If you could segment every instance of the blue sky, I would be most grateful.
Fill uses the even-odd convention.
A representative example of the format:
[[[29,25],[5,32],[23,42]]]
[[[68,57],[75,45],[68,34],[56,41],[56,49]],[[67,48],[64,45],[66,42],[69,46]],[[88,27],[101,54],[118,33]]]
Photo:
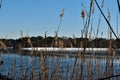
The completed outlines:
[[[62,22],[60,29],[59,34],[60,37],[64,36],[71,37],[73,36],[73,34],[78,37],[81,37],[81,30],[83,29],[82,22],[81,14],[82,8],[81,4],[83,3],[83,4],[89,11],[89,8],[90,0],[3,0],[2,4],[2,8],[0,10],[0,37],[5,38],[7,35],[7,38],[13,38],[15,39],[20,37],[20,31],[23,31],[25,37],[28,33],[31,36],[44,36],[44,34],[47,30],[47,36],[54,36],[54,32],[55,32],[58,26],[59,22],[59,16],[61,12],[61,11],[64,7],[65,10]],[[111,24],[116,32],[116,25],[117,11],[117,7],[116,0],[105,0],[103,11],[106,15],[107,17],[107,8],[109,8],[111,15]],[[95,12],[93,18],[93,27],[95,32],[96,32],[96,28],[100,14],[97,7],[95,5]],[[108,27],[102,16],[102,20],[100,26],[99,37],[100,35],[100,33],[103,32],[104,37],[107,37],[107,31]],[[98,0],[100,5],[101,5],[102,0]]]

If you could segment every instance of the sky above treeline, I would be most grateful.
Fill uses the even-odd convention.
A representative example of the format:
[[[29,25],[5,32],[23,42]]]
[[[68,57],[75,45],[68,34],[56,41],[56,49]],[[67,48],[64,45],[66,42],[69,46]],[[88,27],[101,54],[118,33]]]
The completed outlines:
[[[28,35],[33,36],[44,36],[45,32],[47,32],[47,36],[54,36],[58,26],[60,19],[59,15],[64,7],[64,14],[60,28],[58,36],[63,37],[61,36],[69,37],[73,37],[73,33],[76,37],[81,37],[81,30],[83,30],[83,21],[81,17],[82,5],[86,8],[87,11],[89,11],[90,1],[92,0],[2,0],[2,5],[0,11],[0,38],[11,38],[15,39],[20,37],[20,32],[23,31],[24,37]],[[117,17],[118,19],[118,24],[120,16],[118,12],[117,4],[117,0],[104,0],[104,5],[103,9],[102,9],[106,16],[108,15],[107,12],[109,8],[110,14],[110,22],[115,32],[117,31]],[[93,21],[93,25],[92,25],[94,30],[92,34],[93,38],[94,36],[94,32],[96,35],[97,27],[100,15],[100,12],[97,7],[95,3],[94,6],[95,4],[94,9],[95,9],[94,13],[92,17]],[[101,37],[101,33],[103,32],[103,37],[107,38],[108,34],[108,26],[105,21],[103,17],[101,17],[101,21],[99,30],[98,37]],[[102,2],[102,0],[97,0],[100,6],[101,6]],[[118,32],[120,30],[119,28]],[[90,25],[91,27],[91,22]],[[118,25],[119,27],[119,24]]]

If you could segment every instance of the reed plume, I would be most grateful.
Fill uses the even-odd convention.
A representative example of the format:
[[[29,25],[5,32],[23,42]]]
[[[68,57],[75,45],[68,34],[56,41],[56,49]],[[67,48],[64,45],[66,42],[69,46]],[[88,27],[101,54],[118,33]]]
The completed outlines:
[[[83,20],[85,17],[85,13],[83,9],[81,12],[81,16]]]
[[[64,48],[64,44],[63,40],[59,40],[59,46],[60,48]]]
[[[83,25],[84,27],[84,22],[85,16],[85,12],[83,8],[83,3],[82,6],[81,16],[83,20]]]
[[[62,19],[64,15],[64,8],[63,8],[60,14],[60,21],[58,26],[57,33],[57,35],[59,30],[62,20]]]
[[[94,0],[91,0],[91,1],[90,5],[92,14],[94,14]]]
[[[104,0],[102,0],[102,4],[101,6],[103,9],[104,5]]]
[[[94,5],[94,0],[91,0],[90,7],[93,7]]]
[[[59,33],[55,32],[55,46],[58,46],[58,34]]]
[[[64,15],[64,8],[63,8],[59,16],[60,18],[59,24],[57,30],[56,32],[55,30],[55,36],[53,41],[52,42],[52,47],[53,45],[55,40],[55,46],[58,46],[58,34],[60,26],[62,22],[62,19]]]
[[[60,15],[60,18],[61,20],[64,15],[64,8],[63,8]]]
[[[94,5],[92,9],[92,14],[94,14]]]
[[[7,47],[5,43],[1,41],[0,40],[0,45],[3,50],[7,50]]]
[[[29,36],[27,42],[30,46],[31,47],[33,47],[30,37]]]
[[[33,53],[33,47],[32,42],[30,38],[31,37],[28,37],[27,42],[30,46],[32,48],[31,53],[32,55]]]
[[[90,5],[92,14],[94,14],[94,0],[91,0],[91,1]]]
[[[109,23],[110,21],[110,11],[108,7],[107,12],[108,12],[108,16],[107,16]]]
[[[47,47],[47,41],[46,43],[47,37],[47,32],[46,30],[45,35],[44,40],[45,38],[44,43],[45,47]]]
[[[73,40],[75,46],[77,42],[76,39],[75,35],[73,35]]]

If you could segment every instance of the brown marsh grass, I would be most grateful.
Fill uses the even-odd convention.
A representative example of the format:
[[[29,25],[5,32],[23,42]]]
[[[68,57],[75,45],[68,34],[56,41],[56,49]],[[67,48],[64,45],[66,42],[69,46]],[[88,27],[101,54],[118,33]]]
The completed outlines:
[[[90,4],[90,8],[89,13],[83,8],[82,8],[81,16],[83,21],[83,27],[84,27],[82,31],[82,37],[86,38],[88,37],[88,33],[90,21],[91,19],[91,14],[93,17],[94,12],[94,8],[95,2],[101,14],[99,19],[97,31],[96,37],[97,37],[99,29],[99,25],[101,20],[101,16],[103,16],[107,23],[110,29],[110,34],[109,32],[110,38],[110,40],[108,48],[109,49],[108,54],[104,59],[106,60],[104,69],[102,68],[101,67],[100,60],[95,58],[94,52],[93,51],[87,60],[86,46],[87,48],[87,40],[82,41],[80,42],[82,46],[80,47],[85,49],[83,51],[79,51],[73,55],[77,55],[76,56],[72,58],[74,59],[72,64],[66,61],[70,59],[68,54],[64,54],[63,58],[56,55],[62,53],[60,52],[57,53],[53,51],[52,54],[54,53],[54,56],[51,57],[52,56],[47,55],[47,51],[46,50],[44,51],[42,50],[33,52],[33,46],[30,37],[28,37],[27,43],[32,49],[30,53],[29,51],[29,54],[31,58],[30,65],[27,61],[27,64],[26,62],[27,68],[25,68],[23,62],[24,64],[23,55],[24,51],[22,49],[24,44],[22,44],[21,43],[19,52],[20,54],[20,63],[19,67],[20,71],[20,76],[19,80],[94,80],[111,79],[115,79],[115,80],[119,79],[119,73],[118,75],[114,75],[115,69],[114,65],[114,61],[116,54],[116,49],[115,45],[113,46],[112,45],[112,31],[116,38],[118,38],[114,32],[110,24],[110,13],[108,10],[108,20],[102,11],[99,5],[96,0],[91,0]],[[64,48],[64,42],[61,38],[61,40],[58,40],[58,34],[59,30],[64,14],[64,9],[63,9],[60,15],[60,21],[56,32],[55,33],[54,41],[51,44],[52,47],[56,46],[54,47]],[[17,58],[15,56],[14,61],[15,62],[11,62],[12,66],[12,73],[11,71],[12,76],[11,78],[15,80],[17,80],[17,69],[18,67],[16,65]],[[74,40],[73,42],[69,41],[70,46],[73,48],[77,41],[75,35],[73,35]],[[0,40],[0,45],[2,49],[7,50],[7,46],[1,41]],[[39,60],[37,61],[36,57],[33,57],[39,54]],[[102,0],[102,9],[104,6],[104,0]],[[23,38],[23,32],[21,32],[21,38]],[[53,58],[50,63],[49,61],[50,57],[52,58]],[[25,60],[29,60],[27,56]],[[87,15],[89,16],[85,17],[87,13]],[[63,59],[65,59],[65,61],[63,61],[62,60]],[[84,24],[84,20],[86,20],[85,22]],[[46,42],[44,45],[46,46]],[[35,53],[35,55],[32,54]],[[39,66],[39,68],[36,67]],[[52,68],[49,67],[51,66]],[[81,6],[83,7],[83,5]],[[111,47],[115,47],[113,48]],[[9,76],[8,74],[7,76]],[[119,7],[119,4],[118,5]],[[46,36],[46,33],[45,34]]]

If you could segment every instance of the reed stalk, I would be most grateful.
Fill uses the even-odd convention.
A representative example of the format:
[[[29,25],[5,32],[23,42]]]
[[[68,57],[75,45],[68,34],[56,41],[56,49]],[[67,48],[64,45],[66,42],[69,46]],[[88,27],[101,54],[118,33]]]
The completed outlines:
[[[111,68],[111,75],[114,76],[114,61],[116,54],[116,46],[114,44],[114,48],[112,54],[112,55]]]
[[[32,49],[30,54],[32,55],[33,53],[33,47],[32,42],[29,36],[27,42],[29,44]]]
[[[56,79],[56,75],[59,74],[59,65],[60,67],[59,57],[56,62],[58,62],[53,66],[53,68],[54,66],[53,71],[51,75],[50,80],[55,80]]]
[[[64,15],[64,8],[63,8],[59,16],[60,18],[60,20],[56,31],[55,32],[55,36],[53,41],[52,42],[52,46],[56,45],[54,46],[56,46],[60,45],[57,43],[59,42],[58,37],[59,30],[62,22],[62,19]],[[55,44],[54,42],[55,40]]]
[[[100,63],[98,61],[97,59],[96,66],[97,71],[98,79],[100,79],[102,75],[101,74]]]
[[[75,46],[77,42],[76,39],[75,35],[73,35],[73,40],[74,46]]]
[[[23,40],[23,31],[20,32],[21,41],[19,47],[20,45],[19,49],[20,47],[20,52],[19,50],[20,56],[20,67],[19,65],[20,69],[20,72],[21,80],[25,79],[24,78],[24,73],[23,68],[24,70],[23,65],[23,56],[22,58],[23,50],[22,51],[23,43],[22,45],[23,41],[22,38]]]
[[[73,70],[71,78],[71,80],[74,80],[75,71],[78,58],[78,54],[77,53],[75,60]]]

